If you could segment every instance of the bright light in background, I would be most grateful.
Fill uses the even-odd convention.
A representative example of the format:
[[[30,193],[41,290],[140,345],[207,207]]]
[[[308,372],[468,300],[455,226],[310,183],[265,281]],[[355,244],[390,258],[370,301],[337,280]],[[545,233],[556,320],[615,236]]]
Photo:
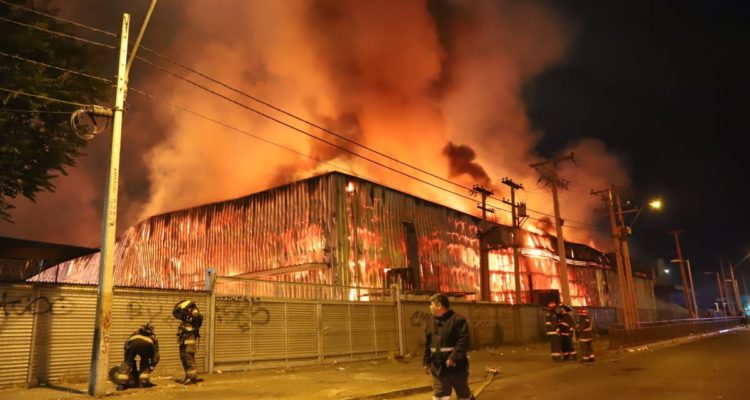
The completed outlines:
[[[662,203],[661,199],[656,199],[651,201],[647,204],[653,209],[660,210],[662,207]]]
[[[668,269],[664,269],[664,272],[668,274],[670,273],[670,270]]]
[[[352,182],[349,182],[346,188],[346,191],[350,193],[351,193],[355,190],[355,186],[354,185]]]

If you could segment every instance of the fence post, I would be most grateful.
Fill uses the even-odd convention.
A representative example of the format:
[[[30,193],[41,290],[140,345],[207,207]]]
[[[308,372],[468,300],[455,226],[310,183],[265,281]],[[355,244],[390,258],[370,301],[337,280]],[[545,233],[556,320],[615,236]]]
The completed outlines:
[[[31,337],[29,351],[29,356],[27,366],[27,371],[26,384],[27,388],[38,386],[37,378],[33,373],[36,350],[36,346],[38,331],[38,307],[39,301],[35,301],[32,318]],[[39,284],[33,284],[32,299],[38,299],[40,296]]]
[[[397,315],[398,343],[399,352],[399,356],[405,356],[404,324],[403,317],[403,307],[401,297],[401,289],[400,284],[396,283],[391,285],[392,292],[396,307]]]
[[[216,274],[212,269],[208,269],[206,273],[206,290],[209,291],[208,305],[209,319],[209,346],[206,356],[206,367],[209,373],[214,373],[215,351],[215,340],[216,336],[215,332],[216,324],[216,300],[215,285],[217,278]]]

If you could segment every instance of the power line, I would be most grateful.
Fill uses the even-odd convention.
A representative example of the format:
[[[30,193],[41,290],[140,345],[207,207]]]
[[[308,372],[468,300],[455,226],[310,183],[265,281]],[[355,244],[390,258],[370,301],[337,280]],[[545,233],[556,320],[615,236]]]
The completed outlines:
[[[82,42],[114,50],[117,48],[114,46],[102,43],[72,35],[50,30],[32,25],[24,23],[0,16],[0,20],[4,21],[21,26],[40,31],[50,34],[63,37]]]
[[[75,110],[67,111],[63,111],[43,110],[21,109],[0,109],[0,113],[28,113],[51,114],[70,114]]]
[[[34,60],[23,57],[18,55],[10,54],[0,51],[0,55],[26,62],[42,66],[77,75],[109,83],[114,83],[112,80],[97,76],[73,70],[69,69],[48,64]]]
[[[378,182],[377,180],[349,169],[330,163],[313,156],[301,152],[294,149],[256,135],[249,132],[224,123],[213,118],[170,102],[160,97],[140,90],[132,87],[131,86],[130,90],[151,100],[165,104],[181,111],[206,120],[226,128],[262,141],[275,146],[295,153],[302,156],[332,167],[338,170],[342,170],[351,173],[352,175],[364,177],[369,180],[384,186],[386,185]],[[448,192],[468,200],[475,202],[474,198],[453,192]],[[448,190],[444,188],[438,187],[439,189]]]
[[[144,51],[148,52],[159,58],[169,62],[227,89],[249,99],[250,99],[298,121],[302,122],[356,146],[367,150],[387,159],[425,174],[436,179],[467,190],[472,190],[469,187],[442,177],[431,172],[398,159],[371,147],[367,146],[323,126],[285,110],[257,97],[244,92],[209,76],[181,63],[146,47],[142,47]],[[141,60],[148,63],[145,59],[138,58]]]
[[[78,27],[83,28],[99,33],[114,37],[118,36],[114,33],[69,20],[56,16],[39,11],[32,8],[27,7],[15,4],[9,2],[4,0],[0,0],[0,3],[19,9],[39,15],[56,20],[57,21],[70,24]]]
[[[162,54],[146,47],[141,47],[144,51],[186,70],[240,95],[259,103],[285,115],[323,131],[354,145],[372,152],[383,157],[442,181],[467,190],[471,190],[470,188],[415,166],[355,141],[304,118],[298,116],[259,98],[248,94]],[[346,149],[291,126],[253,108],[238,102],[208,88],[178,74],[152,62],[142,57],[135,57],[140,61],[162,72],[184,81],[243,107],[260,115],[283,124],[304,134],[315,138],[335,147],[372,162],[372,160]],[[527,211],[550,217],[555,216],[527,207]],[[568,222],[588,225],[584,222],[570,220]],[[500,202],[503,200],[493,196],[487,197]],[[420,178],[406,175],[423,182]],[[512,211],[499,208],[503,211],[510,213]],[[447,190],[452,193],[456,193],[441,187],[441,190]],[[395,172],[391,167],[385,167],[391,170]]]
[[[336,169],[347,171],[356,176],[358,175],[355,171],[332,164],[310,155],[306,154],[287,146],[275,142],[256,135],[244,130],[232,126],[205,115],[180,106],[158,96],[130,87],[129,90],[141,95],[151,100],[164,104],[181,111],[206,120],[226,128],[278,147],[295,153],[301,156],[306,157],[321,163],[335,168]]]
[[[378,161],[355,152],[351,150],[305,131],[293,125],[226,96],[200,84],[140,57],[135,57],[139,60],[153,67],[178,79],[197,87],[254,113],[302,134],[316,140],[320,141],[344,152],[363,159],[367,161],[401,175],[411,178],[429,186],[451,193],[458,196],[473,200],[472,198],[450,190],[418,177],[414,176]]]
[[[59,99],[28,93],[21,91],[13,90],[0,87],[0,91],[2,91],[14,94],[37,98],[48,101],[61,103],[66,104],[74,105],[80,107],[87,107],[91,105],[89,105],[75,102]]]

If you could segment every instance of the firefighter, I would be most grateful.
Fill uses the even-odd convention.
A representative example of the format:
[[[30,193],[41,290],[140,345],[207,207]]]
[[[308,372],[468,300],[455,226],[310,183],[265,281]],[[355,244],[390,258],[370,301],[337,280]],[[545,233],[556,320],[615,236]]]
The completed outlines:
[[[148,387],[152,386],[150,382],[150,375],[159,362],[160,358],[158,341],[154,333],[154,329],[152,325],[148,323],[142,326],[127,339],[124,346],[124,361],[120,366],[117,375],[117,390],[124,390],[129,387]],[[136,357],[140,358],[139,364],[136,368]]]
[[[193,300],[183,300],[175,305],[173,312],[173,316],[181,321],[179,326],[177,335],[180,346],[180,358],[186,374],[184,384],[196,383],[200,381],[196,373],[198,373],[195,360],[195,355],[200,337],[200,328],[203,322],[203,318],[199,311],[197,306]]]
[[[557,303],[551,300],[547,305],[545,323],[546,334],[550,344],[550,354],[553,361],[561,361],[561,341],[557,310]]]
[[[578,321],[576,333],[580,346],[580,350],[582,357],[582,362],[595,362],[595,355],[593,351],[592,340],[593,338],[592,321],[586,308],[582,308],[578,310]]]
[[[572,309],[566,305],[562,305],[559,308],[558,324],[560,331],[562,354],[563,360],[571,360],[575,361],[577,357],[577,353],[573,345],[573,335],[575,331],[575,323],[571,314]]]
[[[430,297],[430,310],[433,317],[425,330],[425,348],[423,362],[424,371],[432,375],[434,395],[432,399],[441,400],[450,399],[452,390],[455,390],[457,398],[461,400],[475,399],[468,385],[469,365],[467,354],[470,342],[469,326],[465,318],[451,310],[449,300],[446,295],[439,293]]]

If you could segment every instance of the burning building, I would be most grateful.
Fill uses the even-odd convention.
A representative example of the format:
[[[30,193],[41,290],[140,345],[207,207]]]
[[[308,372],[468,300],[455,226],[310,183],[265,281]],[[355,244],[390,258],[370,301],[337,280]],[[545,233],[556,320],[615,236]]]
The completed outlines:
[[[398,280],[408,292],[419,293],[440,291],[458,293],[475,300],[480,290],[480,231],[488,225],[479,218],[360,178],[338,172],[331,172],[247,196],[153,216],[129,228],[117,242],[115,260],[115,285],[121,286],[178,289],[202,288],[207,269],[213,270],[216,275],[329,285],[359,287],[361,296]],[[607,258],[597,250],[581,244],[567,243],[567,257],[572,304],[578,306],[618,306],[617,280]],[[534,302],[534,292],[561,288],[554,237],[520,230],[520,281],[523,303]],[[490,301],[514,304],[515,284],[513,265],[513,230],[507,226],[492,224],[496,233],[489,253]],[[99,252],[67,261],[45,271],[30,280],[36,281],[96,284],[98,280]],[[649,283],[638,284],[642,308],[649,308]]]

